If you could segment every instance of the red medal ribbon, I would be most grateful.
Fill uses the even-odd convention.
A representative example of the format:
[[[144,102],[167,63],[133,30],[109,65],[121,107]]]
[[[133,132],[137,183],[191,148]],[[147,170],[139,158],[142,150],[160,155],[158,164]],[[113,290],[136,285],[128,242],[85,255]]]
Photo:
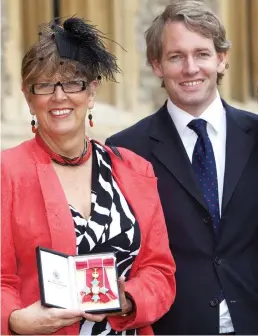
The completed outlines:
[[[114,266],[114,259],[112,258],[108,258],[104,259],[93,259],[85,261],[77,261],[76,264],[76,269],[78,270],[92,268],[97,268]]]

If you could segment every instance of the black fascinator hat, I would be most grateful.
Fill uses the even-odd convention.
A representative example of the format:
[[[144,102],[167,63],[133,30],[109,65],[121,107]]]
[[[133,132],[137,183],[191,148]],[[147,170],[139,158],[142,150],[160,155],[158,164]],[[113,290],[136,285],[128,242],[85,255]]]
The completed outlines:
[[[89,81],[96,80],[103,78],[107,80],[115,81],[115,74],[122,72],[117,64],[117,58],[107,50],[107,42],[114,42],[96,28],[96,26],[90,24],[82,19],[76,17],[72,17],[65,20],[62,25],[53,20],[49,23],[40,25],[38,34],[39,40],[24,57],[22,67],[22,78],[26,81],[28,77],[49,76],[62,72],[65,78],[76,73],[76,75],[86,77]]]

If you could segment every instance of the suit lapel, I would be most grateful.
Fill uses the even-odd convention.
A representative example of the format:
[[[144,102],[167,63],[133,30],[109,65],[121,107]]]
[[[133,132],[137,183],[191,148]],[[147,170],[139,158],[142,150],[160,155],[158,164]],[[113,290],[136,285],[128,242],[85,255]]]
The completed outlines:
[[[251,123],[244,114],[238,112],[238,110],[228,105],[223,101],[224,108],[226,109],[227,125],[226,152],[225,174],[224,177],[223,198],[222,205],[222,213],[224,213],[227,206],[230,200],[243,171],[250,156],[252,150],[255,144],[255,138]]]
[[[153,119],[150,130],[150,138],[156,140],[152,150],[153,155],[158,159],[187,191],[205,208],[207,208],[201,189],[197,181],[193,171],[192,166],[176,128],[167,110],[166,103],[156,114]]]

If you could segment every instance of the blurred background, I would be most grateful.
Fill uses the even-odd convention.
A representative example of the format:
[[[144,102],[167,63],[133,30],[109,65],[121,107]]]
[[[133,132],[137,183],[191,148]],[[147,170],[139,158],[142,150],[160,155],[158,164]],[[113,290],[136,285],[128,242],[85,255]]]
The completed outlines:
[[[32,137],[30,122],[30,114],[21,91],[20,69],[22,57],[27,50],[38,38],[38,25],[43,22],[48,22],[54,17],[60,17],[76,15],[91,21],[110,37],[122,45],[126,51],[115,44],[110,44],[109,48],[117,56],[120,67],[124,73],[117,77],[118,83],[102,83],[97,95],[97,102],[93,111],[94,126],[89,133],[95,138],[103,141],[106,137],[134,123],[145,116],[154,112],[163,104],[166,98],[164,90],[160,88],[160,83],[153,75],[151,69],[146,66],[144,33],[154,18],[169,4],[172,0],[1,0],[1,31],[2,37],[1,60],[1,91],[2,95],[1,132],[1,144],[2,148],[12,147],[27,139]],[[219,89],[221,94],[230,104],[254,112],[258,112],[257,96],[258,76],[258,0],[204,0],[221,18],[226,28],[228,39],[232,41],[232,49],[229,56],[229,67]]]

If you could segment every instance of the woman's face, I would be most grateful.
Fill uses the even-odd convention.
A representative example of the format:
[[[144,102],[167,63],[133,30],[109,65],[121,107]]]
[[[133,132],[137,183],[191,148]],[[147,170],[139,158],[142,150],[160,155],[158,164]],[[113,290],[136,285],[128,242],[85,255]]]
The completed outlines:
[[[94,98],[97,82],[92,82],[86,86],[86,90],[78,92],[68,93],[64,92],[61,85],[55,86],[54,93],[42,94],[33,94],[31,91],[31,85],[25,86],[24,91],[25,97],[30,108],[31,114],[36,116],[38,123],[38,127],[41,133],[53,137],[57,137],[69,134],[76,134],[81,131],[85,135],[85,119],[87,110],[93,108],[94,104]],[[71,91],[69,87],[72,87],[74,92],[74,82],[82,80],[81,78],[73,78],[68,81],[67,80],[62,80],[61,76],[56,75],[50,79],[41,78],[36,81],[37,87],[34,86],[35,93],[49,92],[49,84],[64,83],[73,82],[71,85],[65,83],[65,91]]]

